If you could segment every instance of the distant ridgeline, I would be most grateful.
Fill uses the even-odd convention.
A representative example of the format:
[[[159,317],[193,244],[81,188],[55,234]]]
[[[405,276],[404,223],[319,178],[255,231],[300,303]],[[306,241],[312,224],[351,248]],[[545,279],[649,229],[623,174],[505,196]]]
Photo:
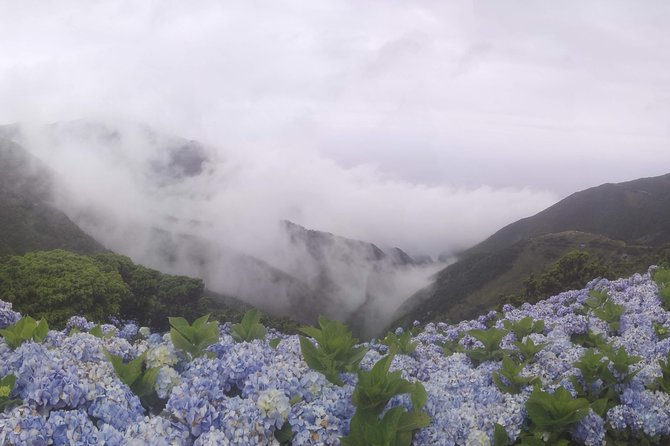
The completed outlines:
[[[396,324],[407,325],[416,319],[423,321],[438,320],[460,321],[508,303],[534,302],[562,291],[581,288],[594,277],[614,278],[645,271],[649,265],[670,262],[670,174],[662,176],[615,184],[606,184],[575,193],[534,216],[520,220],[503,228],[481,243],[462,253],[458,261],[438,273],[433,284],[415,293],[396,313]]]

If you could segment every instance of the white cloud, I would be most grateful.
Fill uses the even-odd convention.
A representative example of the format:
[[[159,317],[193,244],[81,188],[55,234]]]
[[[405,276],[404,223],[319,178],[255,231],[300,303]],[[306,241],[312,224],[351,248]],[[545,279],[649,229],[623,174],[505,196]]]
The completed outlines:
[[[0,2],[0,121],[47,122],[83,118],[141,121],[175,134],[206,141],[239,169],[231,180],[213,177],[209,201],[178,205],[180,210],[207,215],[206,203],[229,209],[226,220],[291,218],[308,226],[433,254],[474,243],[507,222],[529,215],[572,191],[596,184],[664,173],[669,164],[670,64],[665,46],[670,39],[670,8],[663,1],[634,5],[628,2],[570,1],[557,5],[506,1],[496,2],[218,1],[181,2],[73,1],[58,2]],[[132,202],[133,182],[125,186]]]

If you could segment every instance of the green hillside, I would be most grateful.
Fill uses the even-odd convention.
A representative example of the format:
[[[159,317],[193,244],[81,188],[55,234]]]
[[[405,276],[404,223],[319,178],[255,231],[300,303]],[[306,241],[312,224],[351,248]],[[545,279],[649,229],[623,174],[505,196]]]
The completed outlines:
[[[407,324],[414,320],[432,320],[445,318],[454,321],[470,318],[507,302],[518,303],[535,300],[564,290],[583,286],[590,274],[611,277],[618,277],[645,271],[649,265],[667,259],[670,240],[670,174],[658,177],[646,178],[619,184],[607,184],[576,193],[534,216],[510,224],[479,244],[461,254],[460,260],[439,272],[431,285],[415,293],[396,313],[400,323]],[[577,258],[581,264],[570,266],[577,271],[558,273]],[[574,255],[575,251],[582,252],[582,257]]]

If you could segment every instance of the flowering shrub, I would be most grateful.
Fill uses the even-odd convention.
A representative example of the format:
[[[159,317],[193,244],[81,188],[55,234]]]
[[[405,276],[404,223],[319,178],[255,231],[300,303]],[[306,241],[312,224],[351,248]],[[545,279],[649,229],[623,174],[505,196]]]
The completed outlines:
[[[280,333],[270,328],[265,338],[236,343],[229,323],[218,327],[215,335],[206,319],[198,323],[204,334],[175,342],[171,334],[153,333],[128,323],[116,327],[104,325],[90,334],[95,325],[80,317],[69,319],[65,331],[50,330],[39,344],[32,336],[13,348],[4,338],[0,340],[0,377],[6,377],[0,383],[0,401],[10,401],[0,414],[0,444],[179,445],[336,445],[375,441],[381,444],[443,445],[572,444],[670,444],[670,336],[670,313],[664,307],[661,293],[667,282],[656,283],[650,273],[612,281],[602,279],[590,282],[585,289],[566,292],[533,305],[503,306],[502,313],[456,324],[429,323],[420,331],[394,333],[409,354],[395,354],[396,342],[389,337],[389,346],[375,342],[358,344],[344,326],[323,319],[320,327],[303,331],[314,339]],[[0,301],[0,328],[4,329],[21,319],[7,303]],[[153,369],[152,376],[139,385],[141,374]],[[191,325],[177,321],[177,327],[185,333]],[[116,369],[126,368],[126,377],[118,376]],[[325,364],[330,353],[337,363]]]

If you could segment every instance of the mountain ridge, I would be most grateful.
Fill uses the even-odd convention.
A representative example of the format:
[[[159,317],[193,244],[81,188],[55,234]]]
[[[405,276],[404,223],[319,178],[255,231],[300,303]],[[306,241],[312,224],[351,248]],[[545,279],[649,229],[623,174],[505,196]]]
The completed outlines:
[[[493,308],[502,303],[504,295],[523,295],[526,280],[544,273],[563,257],[574,251],[582,251],[611,271],[613,276],[640,272],[662,256],[670,241],[670,174],[618,183],[608,183],[574,193],[550,207],[530,217],[525,218],[504,227],[480,243],[462,253],[458,261],[438,272],[435,282],[411,295],[396,314],[396,321],[405,325],[415,319],[428,320],[443,317],[453,320],[460,320]]]

